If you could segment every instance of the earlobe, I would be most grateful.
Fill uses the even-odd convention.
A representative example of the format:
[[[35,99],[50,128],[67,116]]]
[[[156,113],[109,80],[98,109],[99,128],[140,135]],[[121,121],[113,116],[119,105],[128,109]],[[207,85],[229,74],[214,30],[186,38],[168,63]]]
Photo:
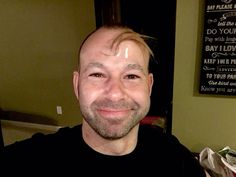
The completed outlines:
[[[154,81],[153,75],[151,72],[148,77],[150,78],[148,80],[149,92],[150,97],[152,92],[152,88]]]
[[[74,92],[78,100],[78,95],[79,97],[78,93],[79,94],[78,92],[79,80],[79,72],[78,71],[74,71],[73,74],[73,82]]]

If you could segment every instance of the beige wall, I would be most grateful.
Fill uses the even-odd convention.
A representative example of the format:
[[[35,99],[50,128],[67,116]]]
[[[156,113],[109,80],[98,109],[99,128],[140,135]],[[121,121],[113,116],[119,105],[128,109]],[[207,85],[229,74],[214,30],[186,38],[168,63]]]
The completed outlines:
[[[229,146],[234,149],[236,149],[236,98],[227,96],[211,96],[198,94],[199,71],[201,56],[201,50],[200,46],[201,42],[202,23],[203,13],[203,0],[177,0],[177,12],[176,35],[175,60],[174,79],[173,117],[173,132],[180,140],[184,144],[191,149],[198,152],[207,146],[213,149],[218,150],[225,146]]]
[[[18,111],[23,113],[40,115],[52,119],[59,125],[73,125],[81,121],[81,117],[72,87],[72,72],[76,69],[77,63],[77,52],[81,42],[87,34],[95,28],[95,20],[93,0],[6,0],[2,0],[0,4],[0,108],[7,110],[11,110]],[[56,106],[62,106],[62,115],[56,114]]]
[[[93,0],[52,0],[48,1],[42,0],[33,1],[29,0],[2,0],[0,7],[0,94],[0,107],[7,110],[13,110],[28,113],[37,114],[48,117],[56,121],[58,125],[72,125],[81,121],[77,103],[72,88],[72,73],[76,66],[77,60],[77,51],[80,44],[85,35],[95,28],[95,22]],[[177,0],[176,45],[174,79],[173,120],[173,132],[180,140],[184,144],[192,150],[198,151],[207,146],[218,149],[228,145],[236,150],[236,135],[235,131],[236,119],[236,104],[235,97],[206,96],[198,94],[197,87],[199,76],[200,48],[200,44],[202,24],[202,4],[203,0]],[[62,106],[62,115],[56,114],[56,105]]]

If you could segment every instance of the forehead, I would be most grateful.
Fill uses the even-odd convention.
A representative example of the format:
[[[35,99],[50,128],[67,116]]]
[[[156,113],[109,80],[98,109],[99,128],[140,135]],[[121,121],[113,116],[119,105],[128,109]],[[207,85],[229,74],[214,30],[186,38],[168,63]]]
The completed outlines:
[[[136,50],[140,50],[139,52],[143,53],[142,52],[142,50],[140,46],[136,43],[131,40],[128,39],[123,41],[117,46],[119,48],[116,48],[116,43],[113,47],[112,45],[114,41],[124,30],[122,29],[111,29],[101,28],[94,33],[86,40],[81,49],[80,54],[80,55],[87,54],[95,53],[100,52],[104,52],[108,55],[114,55],[116,51],[117,50],[121,47],[128,44],[129,49]]]

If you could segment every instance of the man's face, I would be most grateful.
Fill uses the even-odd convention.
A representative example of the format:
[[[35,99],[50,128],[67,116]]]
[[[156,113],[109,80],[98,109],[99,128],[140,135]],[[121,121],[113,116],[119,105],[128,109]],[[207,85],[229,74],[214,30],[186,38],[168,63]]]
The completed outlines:
[[[80,71],[74,73],[74,85],[76,94],[80,104],[80,108],[85,121],[98,133],[104,138],[115,139],[125,136],[147,113],[150,107],[150,97],[153,80],[153,76],[148,73],[148,60],[143,53],[142,49],[138,45],[131,41],[125,41],[120,44],[117,52],[112,51],[110,48],[111,40],[120,32],[116,30],[111,30],[103,29],[93,34],[90,38],[84,45],[81,51],[80,60]]]

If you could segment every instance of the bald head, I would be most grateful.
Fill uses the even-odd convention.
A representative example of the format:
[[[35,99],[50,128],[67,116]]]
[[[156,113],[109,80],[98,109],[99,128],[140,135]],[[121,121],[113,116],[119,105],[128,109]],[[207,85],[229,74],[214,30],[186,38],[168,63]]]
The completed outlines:
[[[150,37],[142,35],[133,31],[132,29],[126,27],[120,26],[103,26],[96,30],[91,33],[84,41],[79,51],[79,66],[80,64],[80,60],[84,59],[84,54],[87,54],[92,55],[93,53],[100,52],[104,52],[105,55],[117,55],[119,50],[120,44],[124,42],[131,42],[135,44],[142,52],[142,54],[147,61],[149,62],[150,55],[151,56],[153,56],[153,53],[145,41],[146,39],[150,38]]]

